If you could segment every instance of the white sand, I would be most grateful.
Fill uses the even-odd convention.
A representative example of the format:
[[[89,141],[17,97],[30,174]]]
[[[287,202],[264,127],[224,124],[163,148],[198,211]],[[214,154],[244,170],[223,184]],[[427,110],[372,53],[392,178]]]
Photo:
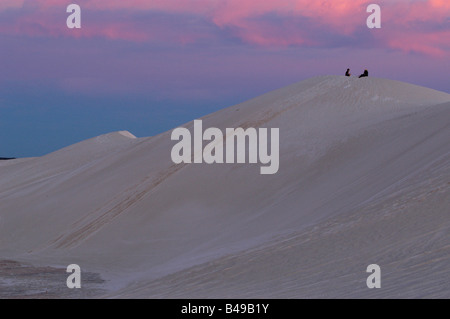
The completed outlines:
[[[335,76],[324,76],[307,80],[203,117],[203,127],[280,127],[280,171],[274,175],[259,175],[259,164],[202,164],[174,165],[169,154],[174,143],[167,132],[151,138],[136,138],[129,132],[111,133],[79,143],[43,157],[24,160],[14,160],[0,167],[0,259],[10,259],[42,266],[65,266],[76,262],[83,270],[102,274],[109,297],[230,297],[234,298],[281,297],[450,297],[450,94],[395,81],[375,78],[358,79]],[[382,271],[382,289],[366,288],[366,266],[373,263],[380,264]]]

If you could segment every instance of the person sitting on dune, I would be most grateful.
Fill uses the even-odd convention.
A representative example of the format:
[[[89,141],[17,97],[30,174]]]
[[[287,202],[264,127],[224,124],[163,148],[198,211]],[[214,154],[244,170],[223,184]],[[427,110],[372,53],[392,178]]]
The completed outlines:
[[[345,76],[349,77],[350,75],[351,77],[350,70],[351,69],[347,69],[346,74],[345,72]]]
[[[368,71],[366,68],[363,73],[363,74],[360,75],[359,78],[366,77],[368,77]]]

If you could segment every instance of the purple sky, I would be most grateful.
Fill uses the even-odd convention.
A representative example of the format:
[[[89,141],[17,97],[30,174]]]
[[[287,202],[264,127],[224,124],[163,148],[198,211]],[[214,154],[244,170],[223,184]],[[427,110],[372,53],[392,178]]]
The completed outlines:
[[[313,76],[327,74],[343,74],[348,66],[355,76],[367,68],[372,76],[401,80],[449,92],[450,50],[450,0],[399,1],[377,1],[382,9],[382,29],[368,29],[366,25],[366,7],[371,2],[363,0],[341,1],[271,0],[264,1],[248,0],[129,0],[83,0],[75,1],[53,0],[2,0],[0,4],[0,129],[0,156],[30,156],[41,155],[83,139],[111,131],[126,129],[139,136],[149,136],[174,127],[195,118],[264,93]],[[70,31],[66,26],[66,7],[73,1],[82,7],[82,29]]]

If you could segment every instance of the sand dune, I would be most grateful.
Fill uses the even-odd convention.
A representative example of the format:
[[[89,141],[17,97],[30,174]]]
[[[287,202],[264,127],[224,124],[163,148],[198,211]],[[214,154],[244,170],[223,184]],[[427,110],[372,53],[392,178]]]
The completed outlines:
[[[234,298],[371,297],[450,297],[450,94],[396,81],[374,78],[359,79],[336,76],[324,76],[303,81],[203,117],[203,127],[257,127],[280,128],[280,169],[276,175],[259,175],[259,164],[174,164],[169,157],[173,143],[168,132],[150,138],[135,138],[130,132],[117,132],[90,139],[39,158],[0,162],[0,259],[18,261],[40,267],[63,267],[76,262],[84,271],[97,274],[105,281],[95,295],[107,297],[230,297]],[[372,263],[381,265],[383,285],[381,289],[367,289],[365,268]],[[4,277],[0,274],[0,291],[15,288],[14,276]],[[70,290],[55,293],[62,297],[72,297]]]

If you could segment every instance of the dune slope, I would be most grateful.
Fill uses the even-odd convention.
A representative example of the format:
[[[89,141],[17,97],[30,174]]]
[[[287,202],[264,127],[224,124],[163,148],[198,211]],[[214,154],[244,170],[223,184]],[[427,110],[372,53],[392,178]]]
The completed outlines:
[[[230,297],[234,298],[356,297],[450,297],[450,94],[396,81],[374,78],[359,79],[336,76],[324,76],[303,81],[203,117],[203,128],[252,127],[280,128],[280,170],[274,175],[259,175],[259,164],[174,164],[169,155],[175,142],[170,140],[170,132],[147,138],[136,138],[128,132],[117,132],[93,138],[39,158],[9,161],[0,167],[0,259],[9,259],[41,266],[64,267],[75,262],[87,271],[100,274],[105,281],[103,297]],[[367,289],[365,268],[374,262],[382,268],[382,289]],[[184,126],[192,130],[193,122]]]

